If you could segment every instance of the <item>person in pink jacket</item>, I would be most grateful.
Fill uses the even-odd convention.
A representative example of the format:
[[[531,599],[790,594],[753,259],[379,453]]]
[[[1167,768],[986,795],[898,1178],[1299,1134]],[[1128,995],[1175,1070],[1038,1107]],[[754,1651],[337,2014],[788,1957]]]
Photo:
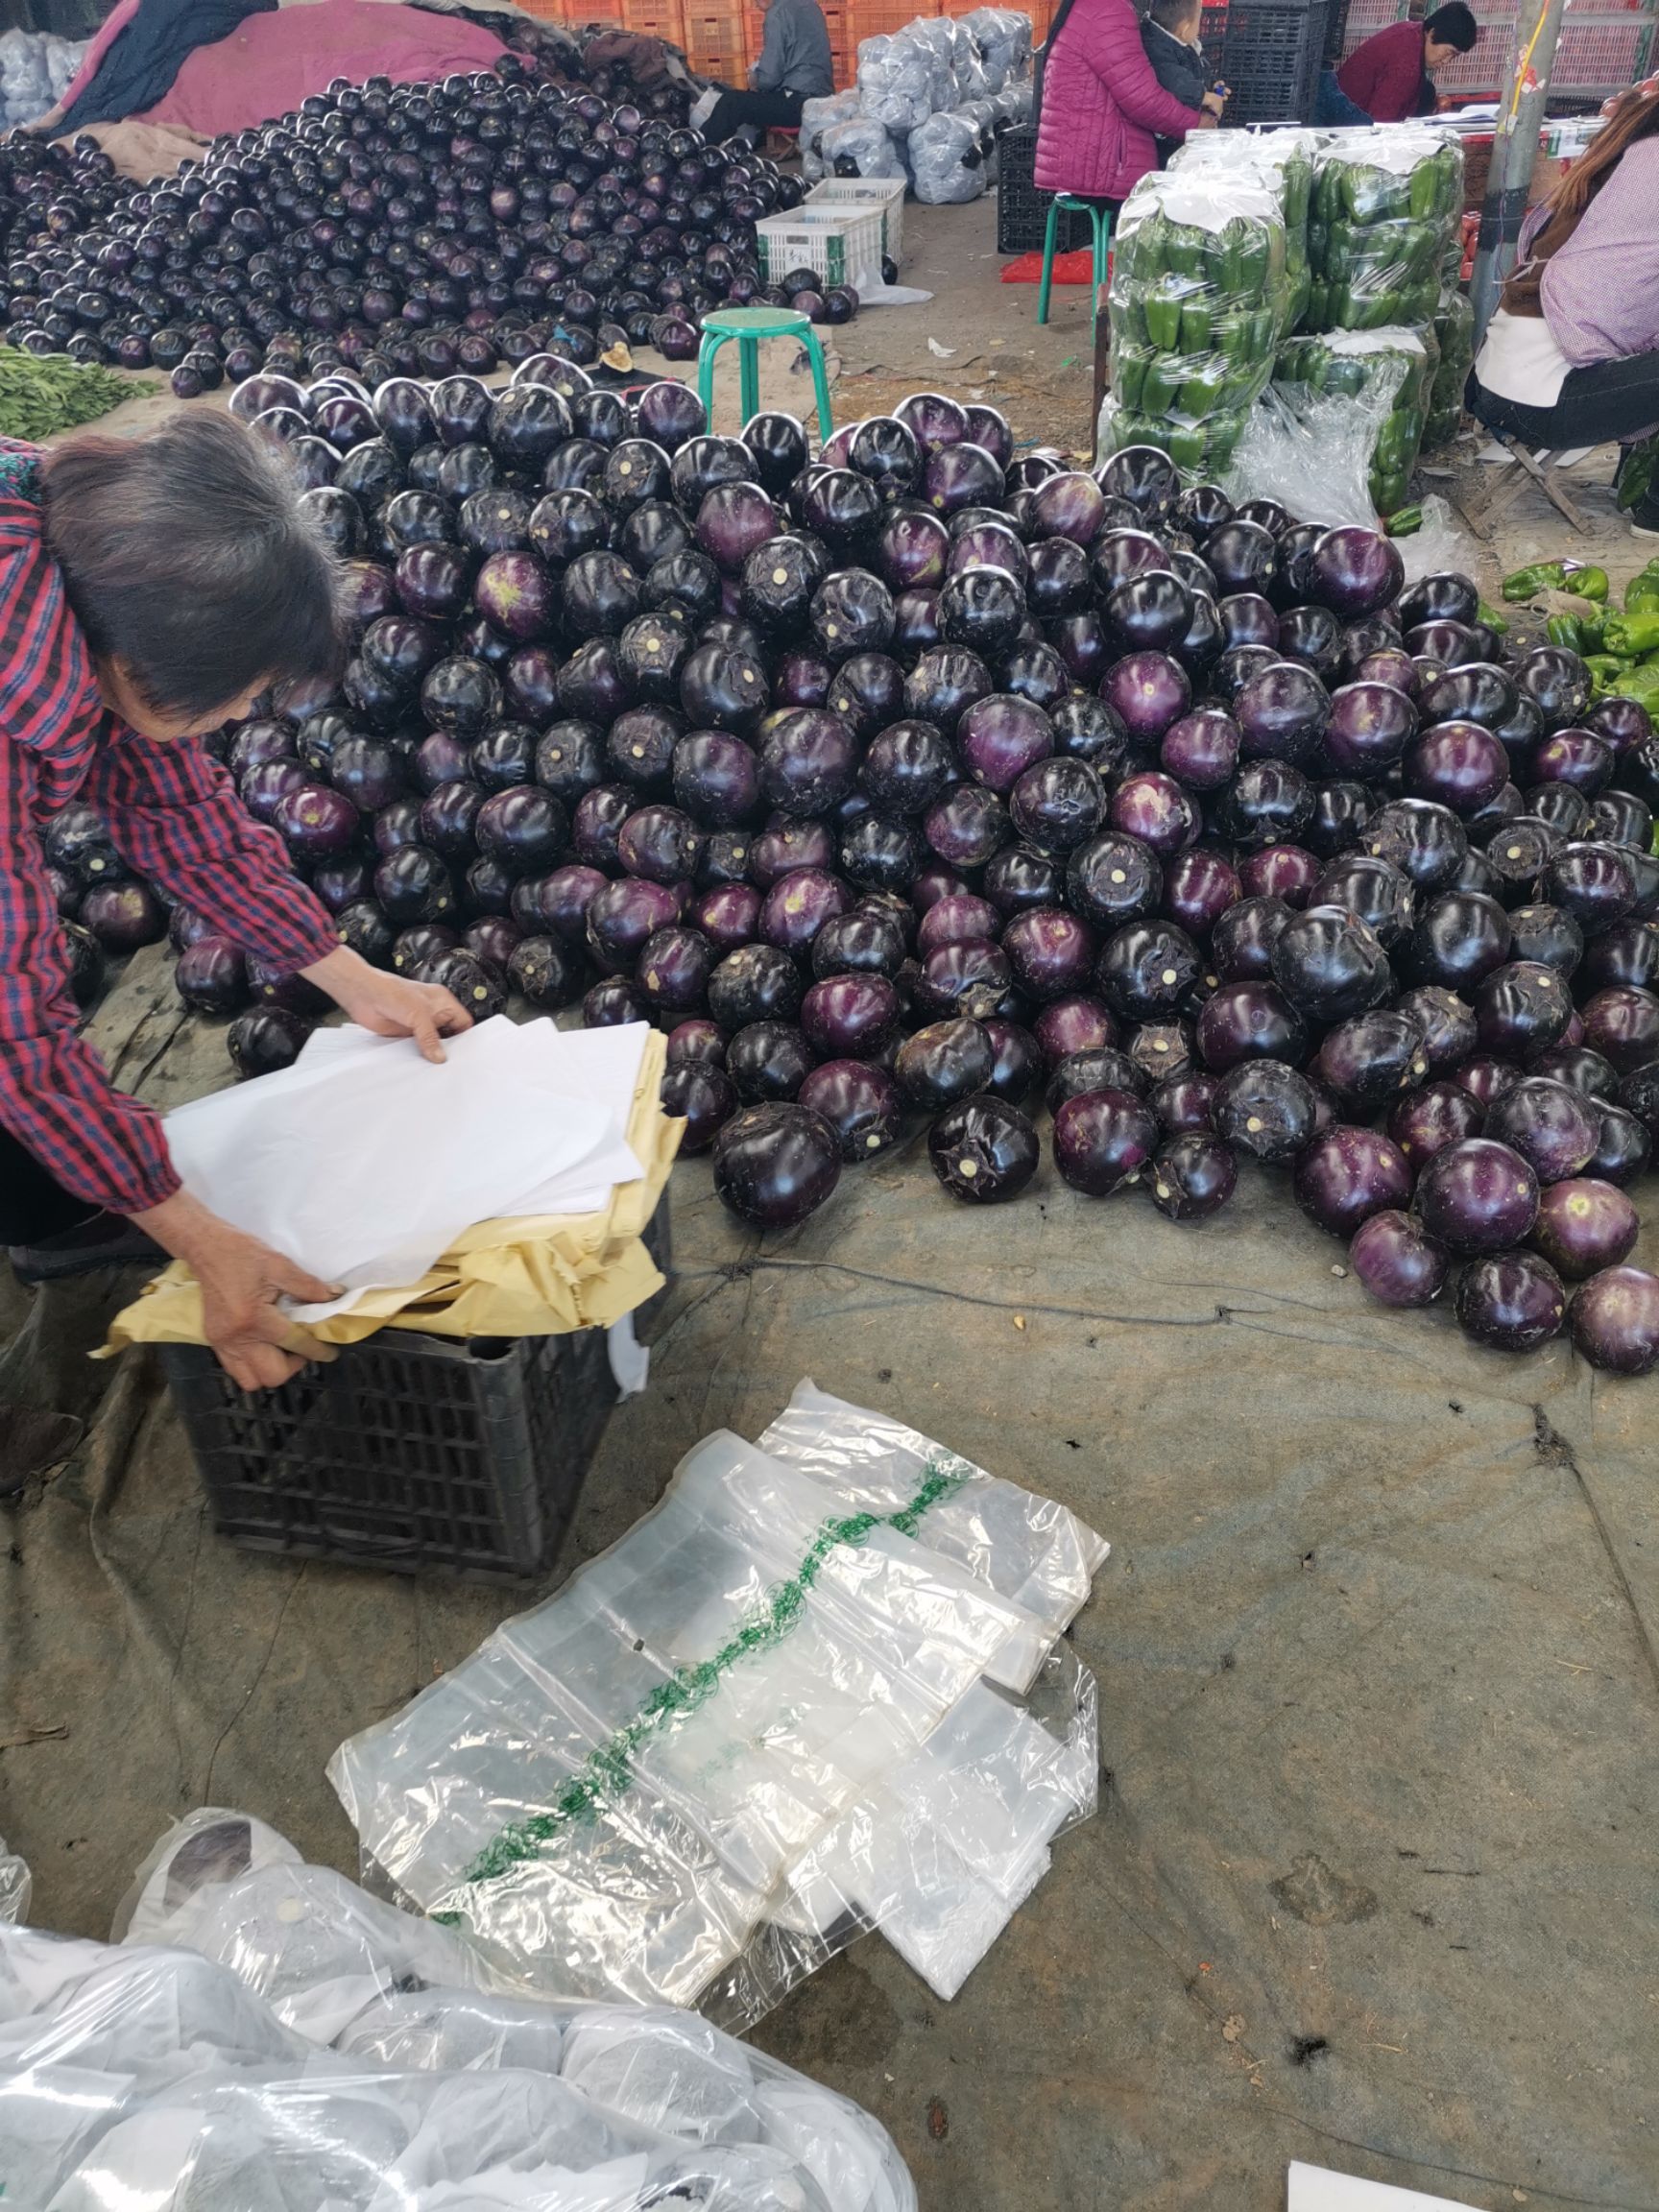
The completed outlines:
[[[1220,94],[1206,93],[1202,109],[1190,108],[1161,86],[1143,51],[1139,15],[1132,0],[1074,0],[1059,12],[1045,53],[1034,175],[1036,188],[1107,202],[1115,209],[1141,177],[1159,167],[1155,136],[1179,141],[1194,129],[1214,127],[1221,106]]]

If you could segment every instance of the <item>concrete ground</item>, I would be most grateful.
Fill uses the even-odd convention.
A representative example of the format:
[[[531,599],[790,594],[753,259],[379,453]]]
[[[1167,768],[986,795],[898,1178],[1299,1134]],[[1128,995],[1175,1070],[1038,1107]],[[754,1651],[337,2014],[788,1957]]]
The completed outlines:
[[[932,2212],[1277,2212],[1293,2156],[1476,2205],[1659,2209],[1659,1936],[1653,1838],[1659,1803],[1659,1554],[1653,1383],[1609,1383],[1558,1344],[1527,1361],[1478,1353],[1442,1311],[1400,1316],[1370,1306],[1276,1176],[1246,1174],[1237,1203],[1208,1226],[1176,1228],[1136,1195],[1088,1202],[1044,1173],[1016,1206],[991,1214],[953,1207],[914,1144],[855,1172],[802,1231],[760,1240],[734,1226],[693,1160],[674,1177],[677,1285],[658,1325],[652,1388],[613,1416],[551,1586],[628,1527],[708,1428],[757,1433],[801,1378],[903,1416],[991,1469],[1072,1504],[1115,1546],[1073,1643],[1101,1684],[1101,1813],[1056,1847],[1053,1869],[954,2004],[943,2005],[874,1936],[799,1987],[757,2032],[763,2045],[861,2099],[893,2129]],[[215,1537],[177,1421],[149,1361],[90,1368],[111,1285],[39,1299],[0,1292],[0,1384],[86,1419],[83,1447],[0,1516],[0,1832],[34,1863],[41,1925],[102,1935],[137,1861],[168,1818],[202,1802],[241,1805],[286,1830],[308,1854],[354,1872],[354,1842],[321,1772],[337,1742],[400,1703],[532,1597],[245,1556]],[[1082,449],[1089,434],[1087,295],[1064,294],[1049,330],[1035,329],[1033,290],[999,285],[985,204],[906,212],[928,306],[870,312],[842,333],[838,414],[866,413],[922,383],[996,395],[1022,437]],[[135,1021],[115,1071],[162,1102],[204,1087],[211,1044]],[[1577,544],[1529,492],[1479,560],[1482,576]],[[1647,559],[1591,482],[1592,544],[1623,573]],[[1464,452],[1448,486],[1479,519],[1491,475]],[[1636,1257],[1659,1265],[1651,1226]]]

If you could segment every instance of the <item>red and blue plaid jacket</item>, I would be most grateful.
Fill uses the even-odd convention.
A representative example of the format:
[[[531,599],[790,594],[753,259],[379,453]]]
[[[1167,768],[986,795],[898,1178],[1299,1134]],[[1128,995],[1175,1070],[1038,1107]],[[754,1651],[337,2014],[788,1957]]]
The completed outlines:
[[[97,807],[127,864],[249,950],[289,971],[307,967],[339,947],[333,922],[314,896],[291,874],[281,838],[246,814],[226,773],[195,738],[166,745],[145,740],[104,707],[86,643],[67,602],[60,572],[46,550],[30,450],[0,439],[0,1122],[70,1193],[129,1214],[160,1203],[180,1187],[156,1113],[111,1088],[99,1057],[79,1035],[64,944],[38,838],[40,824],[74,797]]]

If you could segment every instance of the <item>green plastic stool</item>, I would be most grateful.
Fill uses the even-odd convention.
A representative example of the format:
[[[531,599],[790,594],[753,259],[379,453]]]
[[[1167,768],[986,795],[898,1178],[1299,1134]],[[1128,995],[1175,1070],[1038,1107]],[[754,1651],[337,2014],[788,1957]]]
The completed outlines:
[[[734,338],[738,345],[740,407],[744,426],[759,412],[758,347],[762,339],[795,337],[805,347],[811,362],[821,444],[829,441],[834,427],[822,347],[806,314],[769,305],[714,310],[703,317],[698,374],[699,394],[711,425],[713,415],[714,362],[722,345]]]
[[[1099,291],[1106,279],[1112,218],[1108,209],[1087,200],[1060,192],[1052,199],[1047,212],[1037,316],[1038,325],[1047,324],[1058,219],[1063,211],[1088,213],[1093,228],[1094,281],[1092,298],[1094,317],[1097,319]]]

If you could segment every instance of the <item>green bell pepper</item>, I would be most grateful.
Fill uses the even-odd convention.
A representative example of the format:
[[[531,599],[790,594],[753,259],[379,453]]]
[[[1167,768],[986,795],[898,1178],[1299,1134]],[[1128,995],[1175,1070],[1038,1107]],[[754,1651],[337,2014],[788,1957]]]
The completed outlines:
[[[1112,388],[1122,405],[1138,411],[1142,405],[1142,394],[1151,356],[1143,349],[1132,347],[1118,348],[1115,344],[1111,357],[1111,376]]]
[[[1580,565],[1568,560],[1561,564],[1566,575],[1565,589],[1578,596],[1599,603],[1604,603],[1608,596],[1609,581],[1605,568],[1593,565]]]
[[[1659,575],[1645,570],[1632,579],[1624,591],[1624,613],[1628,614],[1659,609]]]
[[[1604,618],[1566,614],[1553,614],[1546,621],[1546,632],[1549,641],[1584,657],[1600,652],[1604,627]]]
[[[1181,356],[1166,353],[1152,355],[1146,362],[1138,405],[1142,412],[1156,416],[1166,415],[1173,406],[1182,382],[1183,372]]]
[[[1195,226],[1167,222],[1163,240],[1163,266],[1167,271],[1202,281],[1209,275],[1208,260],[1213,234]]]
[[[1148,342],[1156,350],[1172,353],[1181,348],[1183,299],[1190,289],[1186,279],[1166,271],[1149,287],[1142,305]]]
[[[1423,511],[1420,505],[1411,505],[1397,510],[1384,518],[1384,530],[1387,537],[1396,538],[1411,535],[1421,529],[1423,522]]]
[[[1603,629],[1603,643],[1605,651],[1625,658],[1634,658],[1659,650],[1659,607],[1608,616]]]
[[[1503,578],[1501,589],[1503,599],[1510,603],[1517,603],[1527,599],[1548,589],[1561,589],[1566,588],[1566,567],[1562,561],[1531,563]]]
[[[1501,637],[1507,635],[1510,625],[1508,618],[1499,611],[1480,601],[1478,607],[1477,620]]]
[[[1618,678],[1623,674],[1626,664],[1616,656],[1599,653],[1590,653],[1582,656],[1586,667],[1595,682],[1608,688],[1613,687]]]

